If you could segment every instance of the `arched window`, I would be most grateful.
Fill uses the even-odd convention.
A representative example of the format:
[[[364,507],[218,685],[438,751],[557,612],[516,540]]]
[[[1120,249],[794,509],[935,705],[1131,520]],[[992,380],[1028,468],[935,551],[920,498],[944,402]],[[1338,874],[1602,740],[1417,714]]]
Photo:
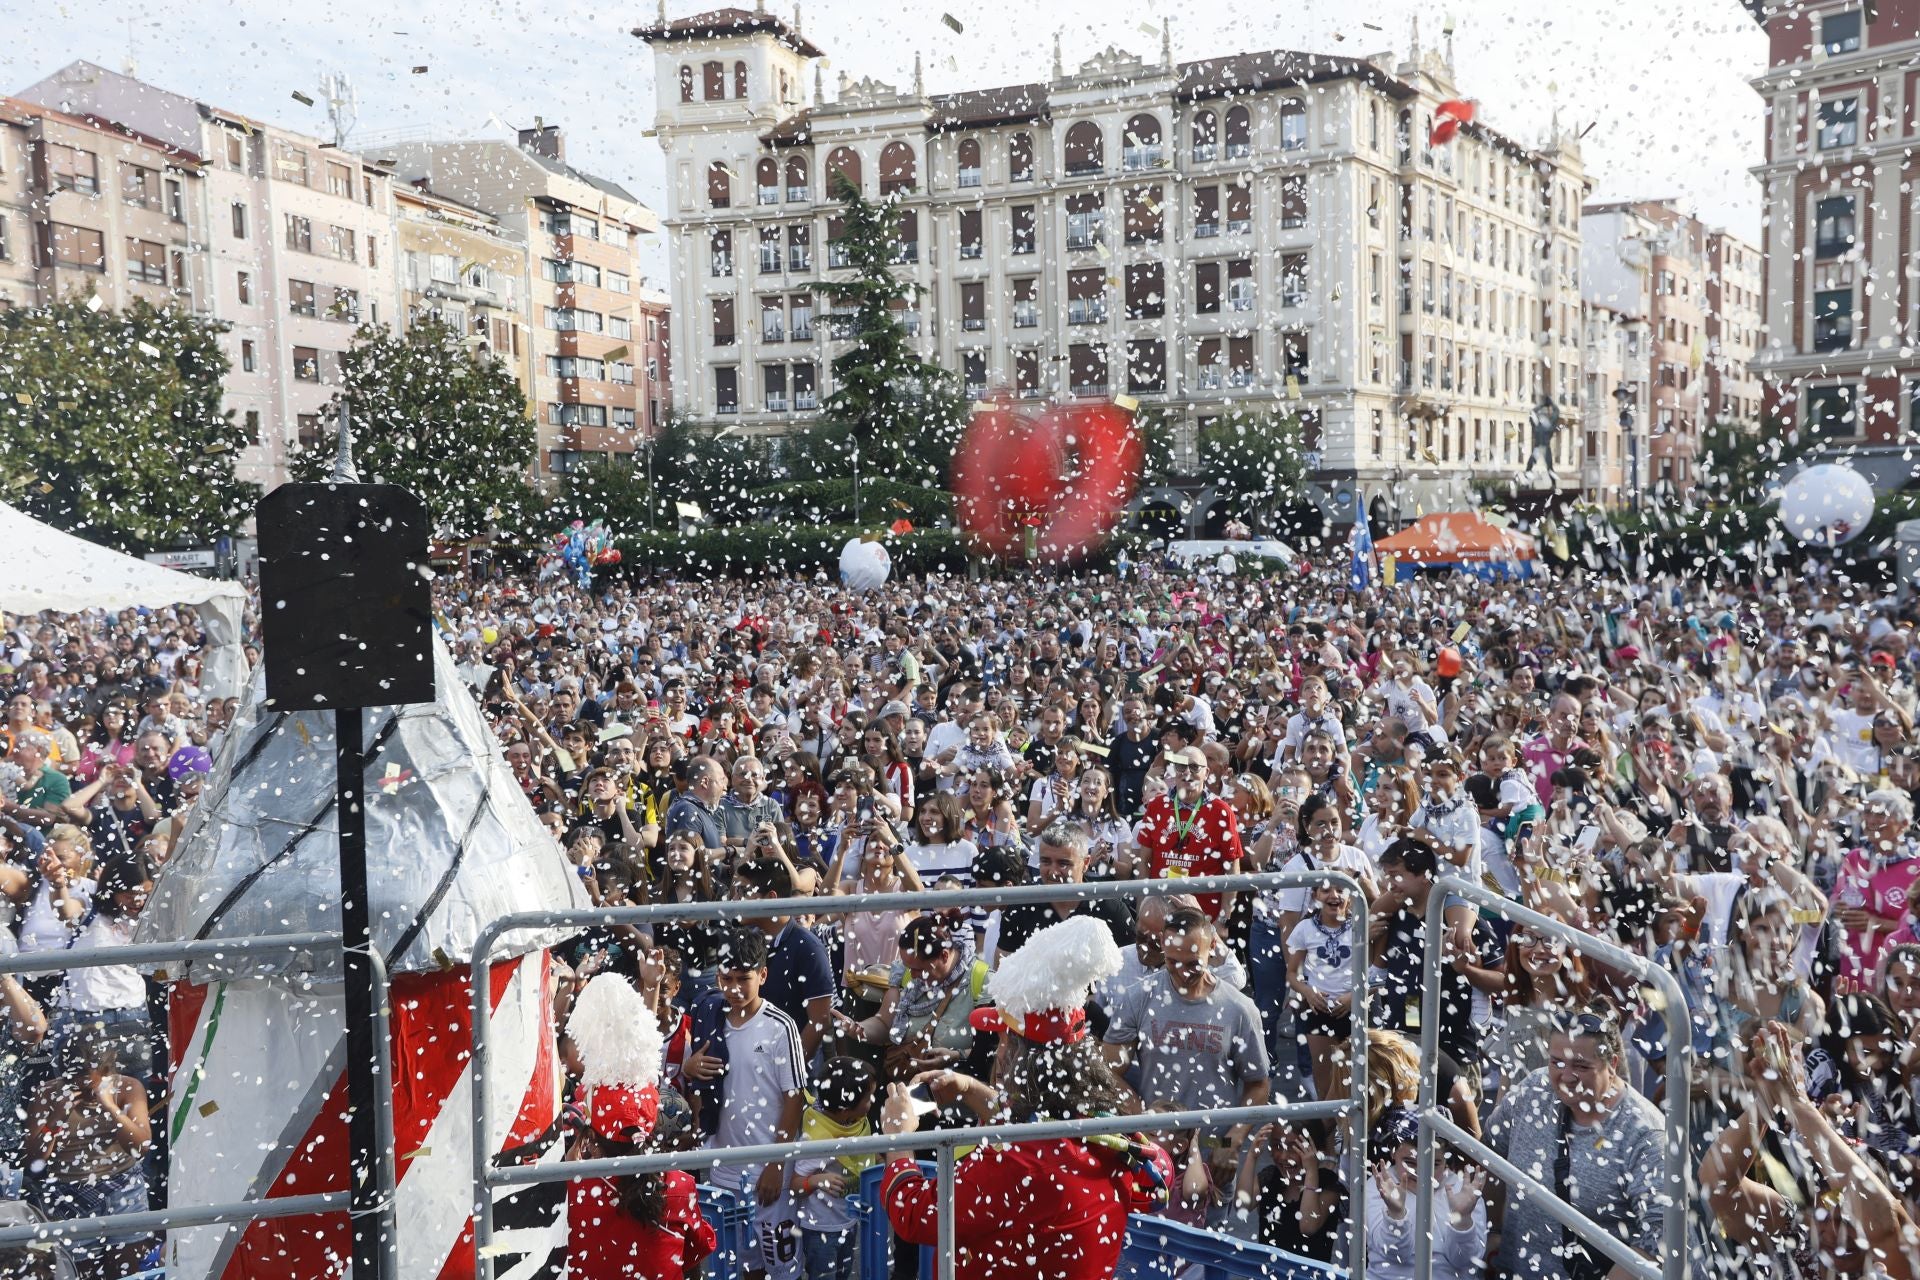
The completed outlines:
[[[763,157],[756,164],[757,203],[765,205],[780,202],[779,171],[778,162],[771,157]]]
[[[703,64],[702,70],[703,84],[703,100],[708,101],[724,100],[725,96],[725,71],[724,64],[718,61],[710,61]]]
[[[917,178],[916,157],[911,147],[903,142],[890,142],[883,148],[880,159],[879,190],[883,196],[890,193],[911,191],[916,185]]]
[[[1281,146],[1283,151],[1305,150],[1308,144],[1307,120],[1305,103],[1301,99],[1290,98],[1283,101],[1280,109]]]
[[[1153,168],[1163,163],[1164,153],[1161,144],[1162,133],[1160,121],[1154,115],[1143,113],[1132,117],[1127,121],[1123,137],[1123,169],[1134,170]]]
[[[733,89],[735,98],[743,98],[747,96],[748,86],[748,75],[747,64],[743,61],[735,61],[733,69]]]
[[[809,166],[805,156],[796,154],[787,159],[785,168],[786,180],[786,200],[791,201],[806,201],[809,197]]]
[[[1197,163],[1206,163],[1218,157],[1218,118],[1212,110],[1201,110],[1194,115],[1191,127],[1192,160]]]
[[[826,166],[829,198],[838,199],[840,195],[839,187],[843,180],[857,190],[862,189],[862,172],[860,158],[852,148],[842,146],[830,153]]]
[[[689,65],[683,65],[679,68],[680,102],[689,103],[695,101],[695,80],[693,68]]]
[[[1068,175],[1098,173],[1103,167],[1103,138],[1097,125],[1090,121],[1081,121],[1069,128],[1065,137],[1065,170]]]
[[[1225,154],[1227,159],[1244,158],[1251,155],[1251,114],[1245,106],[1237,105],[1228,110],[1225,120]]]
[[[980,142],[975,138],[965,138],[960,141],[957,148],[957,185],[963,188],[980,186],[982,181],[982,151]]]
[[[707,188],[710,208],[726,208],[730,206],[730,193],[731,177],[725,162],[717,160],[709,165],[707,177]]]
[[[1034,176],[1032,135],[1023,131],[1010,136],[1008,147],[1009,181],[1014,183],[1031,182]]]

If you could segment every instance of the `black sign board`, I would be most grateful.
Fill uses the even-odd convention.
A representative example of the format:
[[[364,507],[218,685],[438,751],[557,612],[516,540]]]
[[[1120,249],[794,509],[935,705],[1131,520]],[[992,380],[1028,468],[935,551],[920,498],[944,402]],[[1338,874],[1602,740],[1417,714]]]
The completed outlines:
[[[260,558],[262,638],[268,700],[277,711],[353,708],[433,702],[435,695],[431,649],[432,603],[427,569],[429,517],[419,497],[394,484],[286,483],[265,496],[256,507]]]

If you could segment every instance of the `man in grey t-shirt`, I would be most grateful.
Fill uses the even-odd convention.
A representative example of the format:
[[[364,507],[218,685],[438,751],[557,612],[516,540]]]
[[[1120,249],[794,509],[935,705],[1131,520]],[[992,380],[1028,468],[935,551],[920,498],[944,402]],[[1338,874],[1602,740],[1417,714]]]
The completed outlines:
[[[1487,1123],[1487,1144],[1645,1256],[1658,1254],[1664,1220],[1664,1126],[1659,1110],[1626,1082],[1618,1017],[1603,1003],[1574,1015],[1548,1039],[1549,1063],[1505,1091]],[[1504,1185],[1489,1180],[1489,1210],[1498,1236],[1497,1269],[1532,1280],[1563,1280],[1571,1274],[1560,1253],[1568,1236],[1537,1202],[1499,1192]],[[1605,1256],[1591,1248],[1591,1256],[1604,1266]]]
[[[1217,936],[1210,920],[1197,907],[1183,906],[1169,914],[1163,944],[1165,967],[1115,1002],[1104,1038],[1104,1054],[1117,1075],[1138,1061],[1139,1094],[1147,1110],[1195,1110],[1259,1105],[1269,1101],[1269,1064],[1259,1012],[1249,996],[1220,981],[1210,963]],[[1250,1126],[1235,1125],[1212,1155],[1217,1175],[1230,1176],[1236,1164],[1239,1146]]]

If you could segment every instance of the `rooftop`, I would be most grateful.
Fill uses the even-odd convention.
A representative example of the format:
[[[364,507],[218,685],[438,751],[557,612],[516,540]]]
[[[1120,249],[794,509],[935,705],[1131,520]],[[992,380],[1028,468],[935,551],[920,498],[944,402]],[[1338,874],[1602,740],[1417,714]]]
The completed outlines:
[[[825,57],[824,52],[805,38],[798,30],[771,14],[734,7],[727,7],[671,21],[658,22],[651,26],[634,28],[631,34],[650,44],[730,37],[760,33],[769,34],[778,42],[809,58]]]

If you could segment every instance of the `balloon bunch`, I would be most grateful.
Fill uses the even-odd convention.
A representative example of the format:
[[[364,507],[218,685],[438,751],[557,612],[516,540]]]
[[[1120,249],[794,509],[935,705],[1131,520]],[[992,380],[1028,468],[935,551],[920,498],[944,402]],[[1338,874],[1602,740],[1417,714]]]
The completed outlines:
[[[582,590],[591,589],[592,568],[619,564],[622,558],[603,522],[596,520],[590,524],[576,519],[564,530],[554,535],[548,550],[541,560],[539,568],[539,579],[544,582],[569,570]]]

